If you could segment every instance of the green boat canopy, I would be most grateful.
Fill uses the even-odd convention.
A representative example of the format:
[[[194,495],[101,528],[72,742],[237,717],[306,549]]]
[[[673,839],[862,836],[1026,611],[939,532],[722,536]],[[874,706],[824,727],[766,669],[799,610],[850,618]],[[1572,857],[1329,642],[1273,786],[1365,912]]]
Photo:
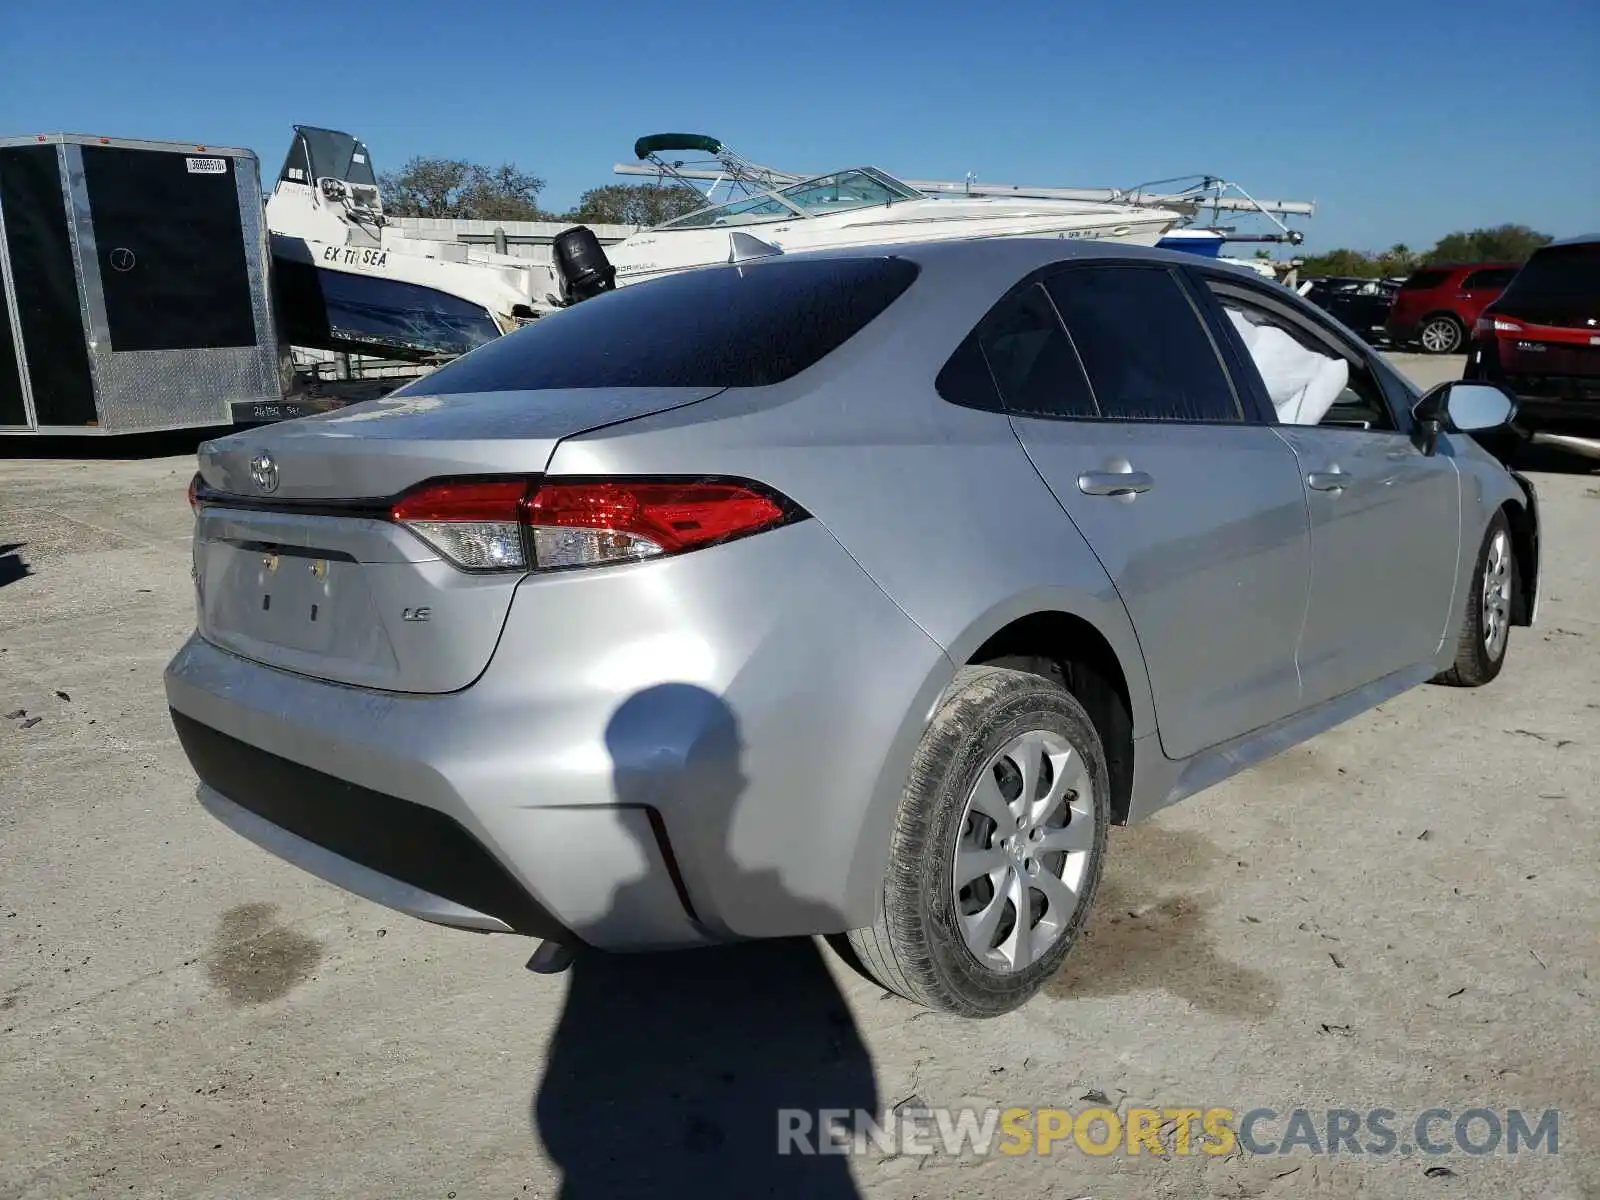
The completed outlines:
[[[698,151],[714,155],[722,150],[721,144],[717,139],[704,135],[677,133],[660,133],[639,138],[635,144],[636,158],[644,159],[659,151],[682,150]]]

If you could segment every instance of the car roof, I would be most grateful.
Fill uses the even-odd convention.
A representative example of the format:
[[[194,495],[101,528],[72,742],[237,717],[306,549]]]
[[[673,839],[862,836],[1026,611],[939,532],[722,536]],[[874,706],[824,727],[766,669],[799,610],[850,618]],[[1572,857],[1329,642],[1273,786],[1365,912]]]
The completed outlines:
[[[1429,263],[1416,268],[1417,272],[1439,270],[1450,272],[1469,272],[1484,269],[1517,269],[1521,263],[1506,261],[1485,261],[1468,263]]]
[[[783,258],[804,259],[832,259],[902,257],[924,266],[946,270],[973,263],[1015,272],[1018,277],[1032,270],[1065,261],[1143,261],[1204,268],[1236,276],[1247,281],[1265,282],[1263,276],[1252,270],[1185,251],[1162,249],[1106,240],[1039,237],[1010,237],[885,243],[784,253]]]
[[[1553,241],[1540,248],[1559,247],[1600,243],[1600,232],[1573,236]]]

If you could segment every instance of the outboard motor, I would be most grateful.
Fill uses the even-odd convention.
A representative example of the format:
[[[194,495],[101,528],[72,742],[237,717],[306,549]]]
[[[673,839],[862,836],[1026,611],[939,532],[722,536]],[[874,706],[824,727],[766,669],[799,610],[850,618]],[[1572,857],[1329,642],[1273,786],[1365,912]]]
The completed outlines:
[[[552,251],[555,268],[561,282],[565,298],[570,305],[616,288],[616,269],[609,261],[598,238],[589,227],[580,225],[563,231],[552,239]]]

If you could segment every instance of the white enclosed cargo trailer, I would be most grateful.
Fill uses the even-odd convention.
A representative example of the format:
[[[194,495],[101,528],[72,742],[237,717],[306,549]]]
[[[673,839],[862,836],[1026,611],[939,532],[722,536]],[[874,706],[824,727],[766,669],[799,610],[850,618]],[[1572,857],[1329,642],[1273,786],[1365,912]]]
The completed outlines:
[[[275,325],[258,159],[250,150],[70,134],[0,139],[0,433],[105,435],[215,426],[300,415],[286,409],[283,368]]]

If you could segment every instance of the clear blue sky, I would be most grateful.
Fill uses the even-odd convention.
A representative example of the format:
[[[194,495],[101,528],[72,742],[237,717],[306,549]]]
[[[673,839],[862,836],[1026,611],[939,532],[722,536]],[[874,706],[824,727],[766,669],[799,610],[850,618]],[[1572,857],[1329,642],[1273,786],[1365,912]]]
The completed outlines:
[[[1118,185],[1202,170],[1231,176],[1259,195],[1317,200],[1306,248],[1427,246],[1449,230],[1514,220],[1559,236],[1600,228],[1600,3],[1595,0],[1336,0],[1332,3],[1063,2],[769,3],[451,4],[404,0],[378,5],[282,0],[252,5],[202,0],[88,0],[18,4],[5,17],[0,132],[67,131],[245,145],[257,152],[269,177],[277,172],[293,122],[343,128],[366,139],[381,171],[420,153],[517,164],[548,179],[546,206],[568,207],[585,187],[618,181],[609,170],[640,134],[667,129],[710,132],[755,160],[802,171],[869,162],[904,176],[1045,184]]]

